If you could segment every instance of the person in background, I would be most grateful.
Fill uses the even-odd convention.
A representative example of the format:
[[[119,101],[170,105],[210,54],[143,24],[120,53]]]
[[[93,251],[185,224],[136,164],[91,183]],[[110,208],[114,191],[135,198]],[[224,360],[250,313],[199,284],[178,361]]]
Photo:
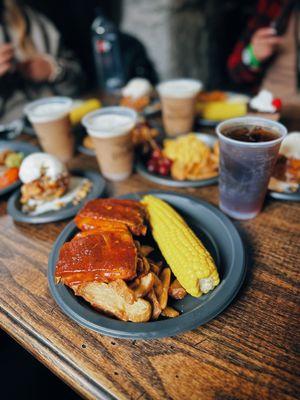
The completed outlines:
[[[5,123],[22,116],[23,107],[29,100],[51,95],[60,95],[73,96],[78,95],[82,87],[83,73],[79,64],[75,59],[72,53],[63,47],[60,34],[54,26],[45,16],[22,4],[17,0],[0,0],[0,122]]]
[[[288,93],[297,93],[297,68],[299,68],[299,64],[297,64],[297,52],[299,49],[299,32],[296,27],[299,26],[299,14],[296,9],[296,1],[292,0],[258,0],[256,11],[249,21],[246,29],[241,38],[235,46],[229,57],[227,65],[230,76],[237,84],[243,84],[246,89],[251,92],[256,92],[260,87],[265,87],[272,91],[278,92],[284,90]],[[285,87],[280,82],[289,82],[289,87]],[[283,93],[275,93],[280,96]]]

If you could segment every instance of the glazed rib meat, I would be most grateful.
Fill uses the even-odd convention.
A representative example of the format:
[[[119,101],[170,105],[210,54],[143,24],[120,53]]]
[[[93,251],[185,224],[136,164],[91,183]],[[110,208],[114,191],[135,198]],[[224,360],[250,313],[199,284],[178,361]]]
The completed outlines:
[[[118,279],[129,280],[136,276],[137,254],[137,250],[131,234],[125,225],[119,224],[117,228],[112,226],[111,229],[102,230],[96,229],[79,233],[69,242],[67,242],[62,246],[56,266],[56,273],[55,271],[56,283],[61,282],[71,287],[82,283],[91,282],[110,282]]]
[[[144,207],[140,202],[132,200],[108,199],[96,199],[88,202],[86,204],[80,211],[75,218],[75,222],[78,228],[84,231],[98,228],[102,229],[115,228],[121,224],[125,224],[134,235],[146,235],[146,227],[144,224],[144,220],[146,216],[146,212]]]

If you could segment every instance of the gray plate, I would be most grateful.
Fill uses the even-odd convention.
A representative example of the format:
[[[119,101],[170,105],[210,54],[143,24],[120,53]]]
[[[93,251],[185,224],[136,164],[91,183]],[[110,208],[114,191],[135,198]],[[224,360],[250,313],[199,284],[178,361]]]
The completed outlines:
[[[79,145],[78,145],[77,149],[80,153],[90,156],[96,156],[95,151],[92,149],[90,149],[86,147],[82,144],[81,144]]]
[[[36,224],[41,224],[53,222],[63,220],[75,216],[79,210],[87,200],[93,199],[99,197],[103,194],[105,187],[105,182],[103,178],[97,173],[93,171],[73,170],[70,172],[74,175],[85,177],[92,181],[93,185],[92,189],[88,194],[86,198],[82,200],[79,204],[75,206],[71,204],[67,205],[61,209],[56,211],[50,211],[40,215],[35,216],[31,216],[21,211],[20,196],[20,190],[16,191],[9,199],[7,207],[7,211],[10,216],[16,221],[25,223]]]
[[[300,190],[299,190],[295,192],[289,192],[291,193],[285,192],[286,193],[282,192],[269,191],[269,196],[273,198],[273,199],[287,201],[292,201],[299,202],[300,200]]]
[[[39,150],[39,148],[28,143],[23,142],[19,141],[10,141],[2,140],[4,141],[0,141],[0,152],[6,149],[8,149],[19,152],[23,152],[25,156],[26,156],[32,153],[40,151]],[[17,188],[21,184],[20,180],[19,180],[10,185],[4,189],[0,189],[0,196],[1,196]]]
[[[164,177],[154,173],[148,171],[144,161],[139,157],[136,164],[136,171],[142,176],[148,180],[161,185],[172,187],[184,188],[189,187],[202,187],[217,184],[218,180],[217,176],[213,178],[208,179],[194,180],[196,181],[188,180],[181,181],[173,179],[169,176]],[[217,139],[217,138],[211,135],[203,133],[198,133],[195,135],[204,142],[211,147],[213,146]]]
[[[78,230],[73,222],[69,223],[58,237],[49,256],[48,271],[48,281],[51,293],[57,303],[67,316],[84,326],[108,336],[130,339],[150,339],[171,336],[193,329],[213,319],[229,305],[238,292],[244,279],[246,270],[245,259],[245,253],[241,237],[232,222],[219,210],[207,203],[189,196],[180,195],[171,192],[151,191],[151,193],[165,200],[177,209],[211,253],[218,267],[221,279],[220,285],[212,292],[199,298],[195,298],[189,295],[182,300],[174,301],[172,306],[182,313],[179,317],[172,319],[162,319],[157,321],[142,323],[123,322],[101,314],[92,308],[87,302],[76,296],[63,284],[56,285],[54,279],[55,267],[59,254],[60,249],[65,242],[70,240]],[[120,198],[139,199],[147,192],[126,195]]]

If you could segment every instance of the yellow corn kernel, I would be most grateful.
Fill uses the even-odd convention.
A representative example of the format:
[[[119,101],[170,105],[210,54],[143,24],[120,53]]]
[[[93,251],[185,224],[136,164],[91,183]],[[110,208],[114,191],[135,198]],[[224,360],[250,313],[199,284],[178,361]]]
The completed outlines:
[[[161,252],[177,279],[187,292],[193,296],[198,297],[216,287],[220,283],[218,272],[215,264],[210,254],[201,242],[178,213],[172,207],[162,200],[152,195],[146,195],[141,202],[146,206],[150,220],[153,236]]]

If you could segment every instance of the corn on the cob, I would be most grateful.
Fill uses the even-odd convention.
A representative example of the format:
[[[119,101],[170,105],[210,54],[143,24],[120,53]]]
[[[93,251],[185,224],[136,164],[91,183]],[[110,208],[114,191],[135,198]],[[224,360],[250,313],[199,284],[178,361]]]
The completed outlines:
[[[211,256],[202,243],[177,212],[172,207],[162,200],[152,195],[146,195],[141,202],[146,205],[148,212],[153,236],[159,247],[167,263],[178,280],[187,292],[193,296],[198,297],[211,290],[219,284],[219,275],[215,264]]]

